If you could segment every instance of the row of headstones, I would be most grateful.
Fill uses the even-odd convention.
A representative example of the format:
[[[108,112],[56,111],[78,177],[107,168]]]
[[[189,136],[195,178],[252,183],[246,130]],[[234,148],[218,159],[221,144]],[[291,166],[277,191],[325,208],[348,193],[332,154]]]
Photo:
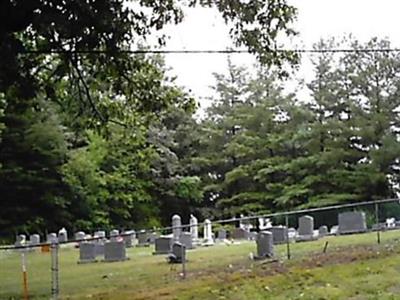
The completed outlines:
[[[284,226],[272,226],[266,229],[273,233],[273,238],[275,243],[284,242],[287,238],[299,241],[304,241],[311,240],[331,234],[344,234],[360,232],[364,232],[367,230],[365,218],[365,213],[361,212],[345,212],[339,214],[338,221],[339,226],[333,226],[330,233],[327,226],[322,226],[315,230],[314,227],[314,218],[307,215],[300,217],[298,221],[299,226],[297,231],[293,228],[288,229]],[[172,218],[172,241],[178,241],[185,245],[188,249],[192,249],[199,240],[198,235],[198,224],[197,219],[191,214],[190,221],[190,233],[182,232],[182,225],[180,215],[174,215]],[[249,231],[248,228],[242,226],[233,230],[231,237],[233,239],[241,239],[256,240],[257,233]],[[203,245],[213,245],[214,241],[212,230],[212,225],[210,220],[206,219],[204,223]],[[227,238],[227,231],[223,228],[218,231],[217,236],[217,240],[223,240]],[[161,237],[159,241],[160,245],[171,245],[171,241],[166,237]],[[168,247],[164,246],[161,252],[165,252]],[[157,252],[157,244],[156,251]]]

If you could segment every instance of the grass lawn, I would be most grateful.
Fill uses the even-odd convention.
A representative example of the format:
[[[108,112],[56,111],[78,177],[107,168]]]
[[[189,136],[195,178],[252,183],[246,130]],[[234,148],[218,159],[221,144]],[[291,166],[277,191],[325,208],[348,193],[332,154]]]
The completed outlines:
[[[224,244],[206,248],[200,248],[188,251],[187,278],[183,280],[180,275],[181,265],[170,265],[166,263],[165,256],[152,256],[153,247],[128,249],[129,262],[78,264],[78,250],[69,248],[60,250],[60,296],[64,299],[351,299],[355,300],[370,299],[400,299],[400,231],[383,232],[381,246],[376,245],[376,233],[332,237],[328,237],[317,241],[291,244],[292,260],[286,261],[286,245],[275,246],[277,262],[249,260],[249,253],[255,251],[255,242],[245,242],[229,246]],[[14,252],[0,252],[0,299],[20,299],[22,294],[21,255]],[[29,291],[32,299],[50,299],[50,255],[36,252],[27,253]],[[326,242],[329,242],[326,255],[321,253]]]

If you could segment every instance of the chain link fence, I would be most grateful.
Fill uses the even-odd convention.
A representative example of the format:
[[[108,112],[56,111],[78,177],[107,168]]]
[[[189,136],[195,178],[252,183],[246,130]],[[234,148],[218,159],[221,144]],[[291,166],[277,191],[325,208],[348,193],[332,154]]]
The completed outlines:
[[[177,223],[170,227],[137,231],[136,238],[127,242],[127,237],[132,238],[132,233],[114,234],[109,239],[124,243],[124,253],[120,255],[125,259],[113,259],[104,254],[104,248],[91,259],[81,255],[85,247],[96,249],[95,244],[106,241],[104,237],[85,237],[85,241],[80,240],[72,240],[61,242],[54,240],[50,243],[43,243],[36,245],[6,246],[0,247],[0,299],[76,299],[85,298],[106,299],[115,293],[122,295],[134,291],[136,296],[148,293],[154,288],[173,285],[220,272],[238,271],[244,274],[253,268],[260,254],[257,245],[260,231],[272,232],[273,240],[273,255],[265,255],[263,262],[281,262],[285,263],[319,257],[327,253],[339,253],[383,245],[396,245],[400,238],[400,222],[395,222],[400,216],[399,199],[386,199],[377,201],[332,206],[322,208],[212,221],[211,224],[207,221],[197,224],[199,239],[193,239],[193,224],[183,225]],[[179,248],[181,252],[171,251],[171,242],[176,234],[180,236],[179,240],[184,247]],[[164,249],[161,255],[155,255],[158,250],[162,245]],[[157,239],[158,247],[153,246]],[[168,246],[160,244],[166,241]]]

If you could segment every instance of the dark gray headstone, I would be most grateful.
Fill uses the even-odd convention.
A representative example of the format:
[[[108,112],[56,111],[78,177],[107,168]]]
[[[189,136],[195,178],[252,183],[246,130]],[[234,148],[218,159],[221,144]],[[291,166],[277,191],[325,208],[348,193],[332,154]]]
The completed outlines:
[[[104,246],[104,257],[106,262],[110,262],[121,261],[127,260],[126,253],[125,243],[122,241],[109,241],[111,242],[106,242]]]
[[[159,237],[155,239],[155,251],[153,254],[157,255],[158,254],[166,254],[170,253],[172,244],[172,238],[170,237]]]
[[[345,213],[340,213],[338,218],[339,230],[339,234],[344,234],[355,233],[364,232],[367,230],[365,213],[363,212],[343,212]]]
[[[192,249],[194,248],[193,243],[192,236],[190,232],[182,232],[180,238],[179,242],[184,245],[186,249]]]
[[[174,242],[172,248],[172,250],[168,257],[170,263],[181,263],[184,261],[186,261],[186,250],[184,245],[178,242]]]
[[[273,235],[271,232],[267,231],[262,231],[258,233],[256,240],[257,250],[257,254],[256,259],[269,258],[273,256]]]
[[[79,253],[80,251],[79,259],[78,263],[87,263],[96,262],[96,253],[95,244],[90,242],[81,242],[79,246]]]

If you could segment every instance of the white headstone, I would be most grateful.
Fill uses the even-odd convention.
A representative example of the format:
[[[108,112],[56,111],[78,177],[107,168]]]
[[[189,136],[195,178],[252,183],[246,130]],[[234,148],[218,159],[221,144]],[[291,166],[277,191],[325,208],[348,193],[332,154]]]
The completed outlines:
[[[84,240],[86,235],[85,234],[83,231],[78,231],[80,232],[76,232],[75,235],[75,240],[79,241]]]
[[[104,231],[97,231],[94,233],[94,237],[97,238],[105,239],[106,237],[106,232]]]
[[[59,230],[58,237],[59,242],[67,242],[68,240],[67,230],[65,228],[61,228],[63,229]]]
[[[57,243],[58,241],[57,234],[55,233],[49,233],[47,236],[47,242],[50,243]]]
[[[210,220],[208,219],[207,218],[204,222],[204,229],[203,234],[204,238],[203,245],[208,246],[213,245],[214,243],[213,237],[212,234],[212,224]]]
[[[329,233],[328,228],[326,225],[322,225],[324,226],[320,226],[318,232],[319,230],[319,236],[322,237],[326,236]]]
[[[113,230],[111,230],[110,233],[110,241],[117,241],[119,238],[119,231],[115,229]]]
[[[16,239],[15,246],[20,247],[20,246],[24,246],[26,243],[26,236],[23,234],[21,234],[17,236]]]
[[[30,234],[30,239],[29,243],[32,245],[36,245],[40,244],[40,235],[38,234],[32,234],[31,236]]]
[[[180,235],[182,231],[181,225],[181,218],[179,215],[175,214],[172,218],[172,229],[173,237],[174,241],[179,241]]]
[[[190,232],[194,241],[198,240],[198,220],[195,216],[191,214],[190,217]]]

